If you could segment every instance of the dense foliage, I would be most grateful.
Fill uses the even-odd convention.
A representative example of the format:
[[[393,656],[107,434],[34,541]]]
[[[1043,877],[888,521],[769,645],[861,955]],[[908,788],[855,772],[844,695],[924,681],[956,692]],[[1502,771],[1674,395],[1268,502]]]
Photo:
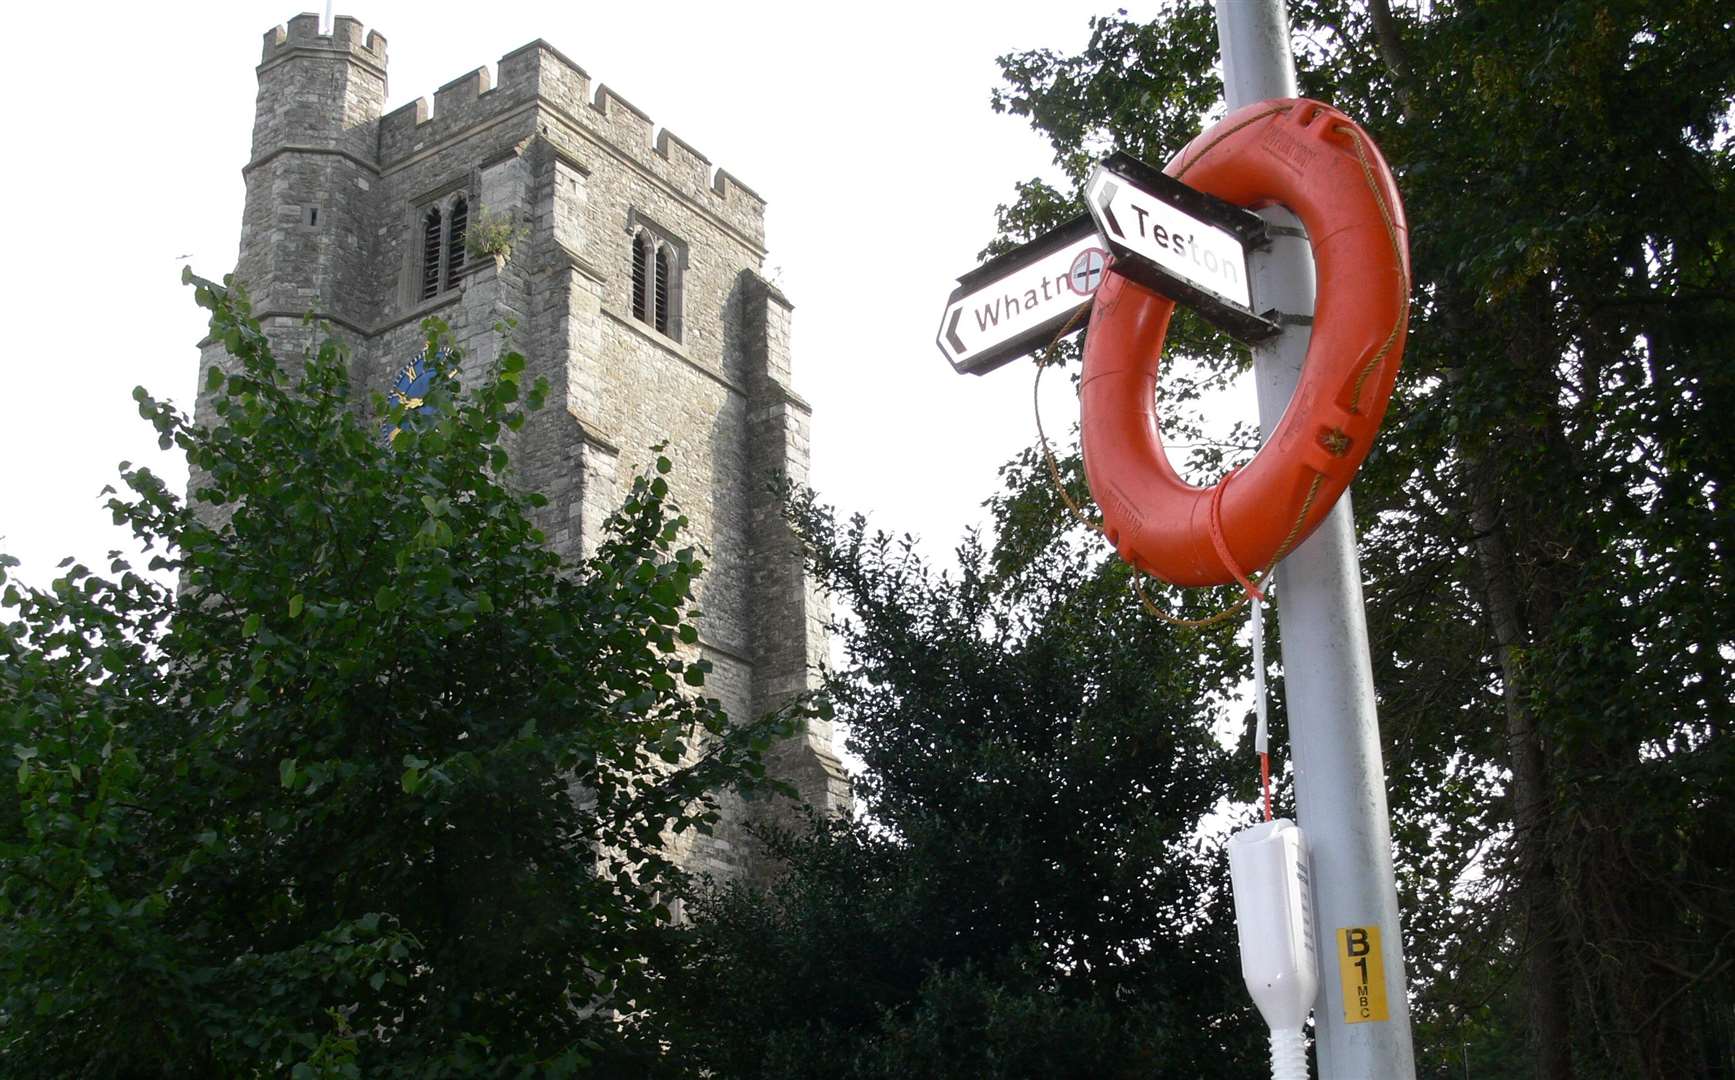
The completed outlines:
[[[1735,27],[1727,5],[1707,2],[1355,2],[1297,0],[1290,5],[1302,93],[1334,103],[1368,126],[1396,170],[1411,222],[1416,304],[1406,365],[1384,434],[1355,488],[1365,575],[1424,1068],[1460,1067],[1465,1046],[1479,1074],[1677,1077],[1735,1074],[1735,895],[1727,837],[1735,828],[1735,624],[1726,611],[1735,455],[1735,374],[1727,344],[1735,327],[1735,158],[1729,149],[1735,90]],[[1097,151],[1114,144],[1161,163],[1197,131],[1218,98],[1211,6],[1177,2],[1152,23],[1101,17],[1082,55],[1031,52],[1007,58],[998,104],[1048,134],[1069,180],[1080,183]],[[1039,229],[1076,204],[1035,181],[1002,214],[1009,237]],[[1206,351],[1200,380],[1208,385],[1235,370]]]
[[[1719,2],[1294,0],[1289,4],[1302,93],[1332,102],[1367,125],[1396,171],[1411,222],[1415,288],[1410,350],[1387,423],[1355,492],[1422,1075],[1675,1078],[1735,1076],[1735,846],[1735,625],[1726,603],[1735,530],[1735,373],[1727,344],[1735,333],[1735,18]],[[869,820],[787,843],[791,876],[770,893],[722,896],[701,928],[742,1006],[712,1032],[715,1058],[739,1076],[1251,1075],[1257,1067],[1210,851],[1181,851],[1230,779],[1203,727],[1211,700],[1246,663],[1227,634],[1180,635],[1135,613],[1120,568],[1080,554],[1092,539],[1068,518],[1037,456],[1010,465],[991,553],[966,545],[958,578],[934,578],[897,544],[806,514],[818,569],[856,614],[837,695],[868,769],[860,791]],[[1215,10],[1202,0],[1173,0],[1150,22],[1105,15],[1078,56],[1037,50],[1006,57],[995,104],[1048,136],[1067,183],[1021,182],[989,250],[1002,250],[1078,213],[1078,189],[1101,154],[1118,147],[1160,164],[1222,112]],[[1184,317],[1171,336],[1162,411],[1201,479],[1252,455],[1253,433],[1201,423],[1200,403],[1245,368],[1246,356]],[[1076,452],[1061,472],[1082,495]]]
[[[233,360],[209,371],[204,422],[136,393],[163,446],[185,451],[195,476],[186,502],[147,470],[122,467],[128,490],[107,504],[181,586],[173,591],[116,555],[107,577],[73,565],[45,592],[7,583],[0,657],[0,1071],[9,1076],[369,1075],[628,1074],[661,1060],[656,1040],[632,1020],[655,1006],[671,916],[665,900],[682,882],[658,845],[665,833],[711,827],[719,788],[752,786],[761,748],[789,722],[731,726],[701,688],[708,665],[693,658],[692,586],[703,562],[679,540],[684,521],[667,501],[667,460],[636,481],[593,558],[569,566],[548,551],[530,518],[541,497],[509,488],[504,440],[521,425],[522,357],[507,352],[488,383],[464,394],[443,374],[421,408],[352,401],[341,350],[329,341],[301,364],[280,366],[238,292],[202,281],[196,291]]]
[[[728,1077],[1241,1077],[1260,1071],[1263,1036],[1232,963],[1233,921],[1218,844],[1194,828],[1229,795],[1250,799],[1256,770],[1234,770],[1201,703],[1232,688],[1247,657],[1233,642],[1235,623],[1219,625],[1202,643],[1141,616],[1122,570],[1081,545],[1044,544],[996,561],[974,540],[960,548],[957,573],[934,573],[903,540],[871,532],[859,518],[844,524],[808,501],[798,517],[819,574],[847,604],[846,666],[829,688],[864,767],[855,793],[866,816],[781,841],[789,872],[768,891],[735,886],[698,911],[699,966],[687,1006],[706,1028],[694,1040],[704,1062]]]

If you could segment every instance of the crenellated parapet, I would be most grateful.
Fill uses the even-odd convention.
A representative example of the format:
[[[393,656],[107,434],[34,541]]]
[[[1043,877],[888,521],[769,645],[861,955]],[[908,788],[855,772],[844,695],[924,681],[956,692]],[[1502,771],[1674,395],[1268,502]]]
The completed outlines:
[[[378,157],[384,170],[472,129],[534,105],[543,108],[575,138],[604,144],[668,184],[671,188],[728,221],[758,241],[762,238],[765,200],[686,141],[658,126],[647,114],[609,86],[593,82],[588,72],[540,39],[503,56],[497,64],[497,79],[491,79],[487,68],[479,68],[437,89],[431,104],[424,97],[401,107],[381,118],[378,134]]]
[[[306,12],[265,33],[261,61],[258,68],[259,104],[255,117],[252,158],[255,162],[281,151],[313,148],[343,152],[359,162],[371,163],[377,149],[374,125],[385,105],[387,60],[385,37],[365,30],[358,20],[348,17],[335,18],[331,34],[319,33],[319,16]]]
[[[279,26],[265,32],[261,62],[261,67],[286,58],[299,50],[345,53],[351,59],[376,67],[383,77],[387,65],[386,38],[376,31],[365,32],[359,20],[348,16],[336,16],[331,34],[322,34],[319,29],[320,17],[314,13],[303,13],[291,19],[286,26]]]
[[[458,114],[465,110],[474,108],[492,88],[491,76],[487,68],[480,67],[445,84],[435,91],[434,114],[447,119],[459,119]]]

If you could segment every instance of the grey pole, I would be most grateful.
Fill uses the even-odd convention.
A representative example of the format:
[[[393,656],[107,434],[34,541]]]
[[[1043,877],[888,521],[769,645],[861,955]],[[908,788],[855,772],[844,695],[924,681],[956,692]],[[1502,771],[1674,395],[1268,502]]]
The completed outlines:
[[[1299,822],[1308,839],[1321,972],[1315,1019],[1320,1080],[1413,1080],[1415,1072],[1383,767],[1350,498],[1347,491],[1315,533],[1285,558],[1277,573],[1283,659]],[[1297,93],[1284,0],[1217,0],[1217,15],[1228,108]],[[1254,257],[1250,271],[1256,307],[1294,314],[1311,314],[1315,298],[1314,263],[1306,240],[1284,237]],[[1389,1020],[1345,1021],[1343,965],[1339,935],[1371,928],[1378,927]],[[1311,331],[1307,326],[1287,326],[1279,336],[1253,350],[1261,423],[1267,438],[1280,420],[1296,386]],[[1286,225],[1300,225],[1287,211],[1273,210],[1262,215]]]

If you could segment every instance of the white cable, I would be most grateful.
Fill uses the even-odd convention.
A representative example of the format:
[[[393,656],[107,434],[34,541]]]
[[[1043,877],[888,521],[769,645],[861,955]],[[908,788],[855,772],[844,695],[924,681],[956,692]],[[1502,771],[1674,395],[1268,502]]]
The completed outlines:
[[[1262,610],[1263,602],[1257,597],[1250,602],[1254,683],[1254,692],[1256,708],[1255,752],[1265,755],[1268,751],[1268,723],[1266,693]]]
[[[1304,838],[1291,822],[1279,818],[1238,834],[1230,840],[1230,858],[1244,979],[1270,1028],[1271,1080],[1309,1080],[1303,1024],[1318,989]],[[1255,752],[1266,756],[1269,742],[1263,626],[1263,602],[1255,597],[1249,606],[1256,709]]]

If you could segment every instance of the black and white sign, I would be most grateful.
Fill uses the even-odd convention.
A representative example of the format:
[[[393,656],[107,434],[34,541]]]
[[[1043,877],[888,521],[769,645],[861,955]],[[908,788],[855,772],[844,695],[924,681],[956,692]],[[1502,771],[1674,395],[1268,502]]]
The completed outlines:
[[[1073,262],[1068,272],[1067,284],[1072,291],[1083,297],[1093,296],[1106,269],[1108,253],[1104,248],[1093,246],[1080,253]]]
[[[963,275],[948,300],[936,341],[955,369],[961,373],[982,374],[1027,353],[1046,347],[1081,308],[1089,305],[1107,267],[1108,253],[1088,213]],[[1078,317],[1074,330],[1083,329],[1086,319]]]
[[[1253,311],[1246,251],[1266,243],[1265,223],[1257,215],[1194,189],[1126,154],[1118,152],[1099,165],[1086,187],[1086,200],[1092,217],[1115,257],[1116,272],[1197,310],[1209,321],[1242,340],[1257,340],[1278,331],[1278,323]]]

